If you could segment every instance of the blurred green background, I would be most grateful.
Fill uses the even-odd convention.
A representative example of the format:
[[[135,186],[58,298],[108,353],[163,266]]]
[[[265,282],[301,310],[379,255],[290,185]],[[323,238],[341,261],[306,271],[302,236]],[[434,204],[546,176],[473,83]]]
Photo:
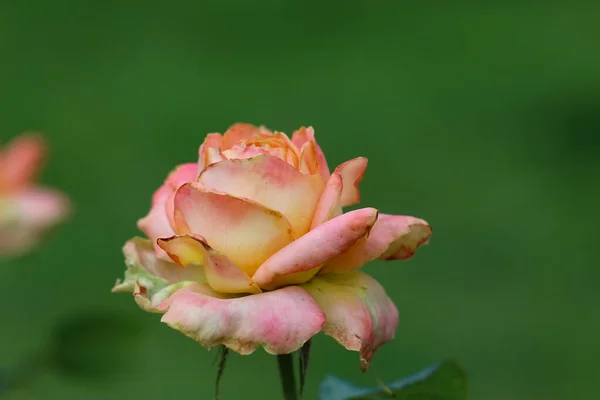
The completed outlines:
[[[400,310],[401,321],[396,340],[377,353],[371,372],[360,374],[357,357],[323,335],[317,338],[309,374],[308,399],[316,398],[317,383],[329,372],[361,384],[374,385],[376,375],[387,381],[412,373],[441,358],[454,357],[467,368],[473,400],[584,399],[599,391],[600,272],[592,243],[599,218],[600,128],[600,4],[586,1],[514,2],[405,2],[255,0],[251,1],[7,1],[0,2],[0,98],[2,143],[23,130],[34,129],[47,132],[52,154],[42,181],[70,193],[77,210],[72,218],[35,252],[0,268],[3,316],[0,325],[0,366],[12,366],[48,341],[48,332],[59,317],[92,309],[116,314],[143,330],[136,346],[119,348],[103,333],[91,337],[81,348],[100,354],[117,353],[113,374],[85,380],[47,370],[10,399],[211,399],[213,388],[215,355],[159,322],[159,317],[139,311],[130,296],[109,293],[113,283],[125,271],[120,246],[138,232],[134,223],[148,211],[151,195],[175,164],[194,160],[205,133],[225,130],[232,122],[247,121],[290,133],[301,125],[313,125],[331,167],[358,155],[371,159],[362,188],[362,204],[427,219],[435,229],[431,243],[408,262],[370,264],[365,269],[381,281]],[[275,359],[260,351],[251,357],[231,356],[223,382],[223,399],[280,399]],[[119,324],[108,329],[119,337]]]

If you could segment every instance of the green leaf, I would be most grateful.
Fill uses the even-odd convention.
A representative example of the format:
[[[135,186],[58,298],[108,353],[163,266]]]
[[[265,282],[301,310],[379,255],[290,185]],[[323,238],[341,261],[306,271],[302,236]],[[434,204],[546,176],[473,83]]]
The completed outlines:
[[[320,394],[321,400],[376,400],[385,399],[408,400],[467,400],[467,380],[466,375],[462,368],[454,361],[442,361],[412,376],[388,384],[386,388],[365,388],[356,386],[339,378],[332,376],[323,381],[320,386]]]

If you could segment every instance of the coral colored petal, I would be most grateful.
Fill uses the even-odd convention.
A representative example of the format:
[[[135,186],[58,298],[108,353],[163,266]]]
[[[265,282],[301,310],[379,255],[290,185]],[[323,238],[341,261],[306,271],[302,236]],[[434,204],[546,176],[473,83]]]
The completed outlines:
[[[359,157],[345,162],[338,166],[334,171],[339,173],[341,175],[343,183],[343,190],[341,196],[340,203],[342,207],[353,205],[360,202],[360,193],[358,187],[359,183],[362,181],[368,162],[366,158],[362,157]]]
[[[329,274],[316,277],[302,287],[310,293],[325,313],[327,321],[323,329],[326,334],[333,337],[348,350],[360,351],[360,366],[363,371],[367,369],[374,353],[380,346],[393,339],[398,325],[398,311],[379,283],[371,277],[358,271],[353,271],[342,274]]]
[[[228,160],[211,165],[198,177],[198,182],[204,187],[235,196],[249,199],[261,204],[268,208],[282,213],[290,222],[295,237],[301,236],[309,230],[313,214],[323,190],[323,183],[318,176],[304,175],[284,161],[276,157],[268,155],[259,155],[248,159]]]
[[[261,293],[260,289],[242,270],[223,255],[209,248],[202,240],[189,236],[176,236],[171,238],[158,240],[158,245],[167,252],[172,259],[177,263],[185,267],[192,264],[199,265],[204,265],[204,270],[207,282],[215,291],[223,293]]]
[[[221,146],[222,150],[226,150],[241,142],[247,141],[257,135],[268,132],[264,128],[253,126],[255,125],[244,123],[237,123],[233,125],[224,133]]]
[[[215,162],[221,161],[225,158],[221,152],[222,136],[218,133],[212,133],[208,134],[205,140],[199,149],[199,155],[197,167],[197,173],[198,175],[209,165]]]
[[[136,282],[140,282],[141,285],[152,290],[161,289],[168,285],[186,281],[205,281],[202,265],[192,265],[187,268],[183,268],[175,263],[161,259],[156,256],[152,242],[138,237],[135,237],[126,242],[123,248],[123,252],[125,256],[125,262],[127,266],[124,281],[118,281],[113,289],[113,292],[130,292],[134,291]]]
[[[199,342],[203,347],[210,348],[220,345],[224,345],[237,352],[245,355],[254,352],[258,347],[262,347],[270,354],[287,354],[297,350],[314,335],[320,331],[325,321],[325,317],[311,296],[303,289],[293,286],[270,292],[242,297],[225,299],[212,297],[201,284],[193,284],[178,290],[157,307],[166,312],[162,319],[164,323]]]
[[[318,163],[319,169],[319,173],[323,181],[325,182],[328,180],[330,173],[327,163],[326,159],[322,150],[315,139],[315,135],[313,127],[303,127],[298,130],[294,132],[291,139],[295,146],[299,149],[303,147],[306,142],[310,141],[314,142],[314,147],[316,152],[316,156]]]
[[[9,143],[5,149],[0,155],[0,190],[10,191],[25,187],[33,182],[40,169],[46,151],[44,141],[40,134],[22,134]]]
[[[277,277],[310,270],[347,251],[361,238],[367,235],[377,219],[378,211],[372,208],[364,208],[341,215],[321,225],[282,249],[264,262],[251,278],[261,287],[266,287],[270,288]]]
[[[300,154],[299,171],[304,174],[314,174],[319,171],[319,167],[315,145],[315,141],[308,141],[302,148]]]
[[[370,261],[377,258],[388,260],[398,260],[410,258],[418,247],[426,243],[432,232],[431,228],[426,221],[415,217],[380,214],[368,237],[360,240],[347,252],[329,261],[323,268],[322,273],[333,272],[343,272],[358,268]]]
[[[250,200],[239,198],[228,194],[214,192],[202,187],[197,183],[183,185],[177,192],[175,199],[175,227],[178,234],[200,235],[206,239],[208,245],[215,250],[225,255],[250,276],[268,258],[293,240],[291,227],[288,221],[281,213],[267,208]]]
[[[334,172],[330,177],[320,198],[311,223],[311,230],[334,217],[340,215],[342,212],[340,204],[340,200],[343,187],[341,175],[337,172]]]

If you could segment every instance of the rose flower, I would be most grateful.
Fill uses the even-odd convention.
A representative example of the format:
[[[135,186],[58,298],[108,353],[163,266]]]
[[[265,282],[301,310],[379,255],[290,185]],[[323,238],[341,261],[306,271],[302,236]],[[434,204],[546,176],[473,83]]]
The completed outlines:
[[[36,134],[23,134],[4,146],[0,148],[0,256],[16,256],[31,250],[48,230],[64,220],[69,210],[69,201],[62,193],[38,185],[35,180],[43,162],[45,152],[45,148],[42,137]]]
[[[197,341],[207,349],[221,344],[241,354],[251,354],[259,345],[271,354],[286,354],[297,350],[315,334],[323,331],[348,349],[360,352],[361,368],[366,370],[374,352],[383,344],[393,339],[398,323],[397,309],[378,282],[357,269],[373,259],[400,260],[410,258],[417,248],[428,241],[432,231],[426,221],[413,217],[381,214],[372,207],[343,213],[342,208],[359,202],[358,186],[365,172],[368,159],[360,157],[344,162],[331,173],[311,128],[301,128],[290,138],[284,134],[246,124],[235,124],[224,134],[209,134],[199,150],[199,163],[183,164],[174,169],[153,196],[151,211],[137,223],[149,239],[133,238],[124,246],[127,268],[124,281],[118,281],[112,291],[132,291],[137,303],[144,310],[163,314],[162,321]]]

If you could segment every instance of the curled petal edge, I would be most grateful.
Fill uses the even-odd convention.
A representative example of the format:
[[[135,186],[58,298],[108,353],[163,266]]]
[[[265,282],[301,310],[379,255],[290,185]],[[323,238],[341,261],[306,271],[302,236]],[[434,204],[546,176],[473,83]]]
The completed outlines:
[[[398,311],[379,283],[370,276],[358,271],[352,271],[344,274],[329,274],[315,277],[309,282],[300,286],[309,292],[324,312],[327,320],[323,328],[324,333],[332,337],[347,349],[360,352],[360,367],[363,372],[367,370],[373,356],[382,345],[394,339],[398,323]]]
[[[258,347],[263,347],[269,354],[288,354],[297,350],[313,336],[321,330],[325,322],[325,316],[313,299],[305,290],[297,286],[291,286],[271,292],[241,297],[225,297],[218,295],[205,284],[193,283],[177,288],[165,301],[161,296],[160,303],[150,300],[150,304],[159,312],[164,312],[161,321],[200,343],[204,347],[209,349],[219,345],[224,345],[236,352],[245,355],[253,353]]]

